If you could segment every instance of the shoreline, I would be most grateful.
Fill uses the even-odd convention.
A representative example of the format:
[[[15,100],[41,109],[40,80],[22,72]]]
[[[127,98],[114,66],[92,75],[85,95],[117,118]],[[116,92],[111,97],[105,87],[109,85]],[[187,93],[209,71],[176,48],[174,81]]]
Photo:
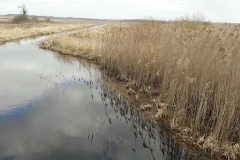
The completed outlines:
[[[139,106],[137,109],[140,113],[142,115],[147,119],[156,122],[166,133],[170,135],[171,138],[175,140],[178,145],[180,145],[188,151],[193,155],[204,155],[200,158],[211,159],[227,159],[223,154],[217,153],[212,154],[210,150],[204,150],[199,143],[199,139],[192,138],[191,133],[191,129],[187,127],[181,127],[181,129],[177,127],[171,126],[173,122],[169,121],[167,117],[167,113],[163,113],[163,115],[166,114],[166,115],[160,118],[156,118],[156,113],[165,105],[159,106],[156,101],[158,97],[150,89],[146,88],[137,88],[134,84],[130,82],[122,76],[117,76],[111,72],[107,73],[106,69],[102,66],[100,61],[101,57],[93,53],[89,54],[83,51],[78,50],[72,51],[74,50],[68,50],[59,46],[56,46],[61,44],[53,43],[55,41],[46,41],[40,44],[40,48],[56,52],[60,54],[65,55],[76,57],[87,60],[90,63],[94,63],[100,66],[101,70],[106,73],[106,77],[103,77],[103,81],[106,85],[109,90],[115,92],[119,93],[123,96],[125,100],[132,104]]]

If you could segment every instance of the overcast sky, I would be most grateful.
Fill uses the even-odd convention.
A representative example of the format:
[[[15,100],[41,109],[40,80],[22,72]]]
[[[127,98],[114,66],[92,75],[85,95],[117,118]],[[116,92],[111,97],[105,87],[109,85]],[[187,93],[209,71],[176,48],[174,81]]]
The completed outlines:
[[[93,18],[116,19],[143,19],[151,17],[157,19],[162,19],[167,20],[176,18],[182,16],[186,13],[193,14],[191,13],[202,12],[208,20],[215,22],[233,22],[240,23],[240,0],[0,0],[0,14],[14,14],[19,13],[19,8],[17,7],[21,4],[26,4],[30,15],[41,15],[50,16],[71,17]]]

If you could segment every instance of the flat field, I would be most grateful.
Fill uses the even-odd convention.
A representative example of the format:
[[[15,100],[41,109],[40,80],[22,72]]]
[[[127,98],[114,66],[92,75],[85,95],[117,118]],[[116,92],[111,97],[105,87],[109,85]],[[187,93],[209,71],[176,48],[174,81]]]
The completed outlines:
[[[28,37],[39,36],[49,34],[59,33],[62,32],[76,30],[86,28],[87,28],[103,22],[97,21],[86,21],[84,20],[70,21],[65,20],[63,21],[60,19],[54,19],[54,21],[50,20],[49,21],[43,20],[37,20],[37,22],[32,22],[15,24],[11,22],[11,19],[7,17],[6,19],[2,18],[2,21],[0,21],[0,44],[3,43],[7,43],[5,42],[11,41]]]

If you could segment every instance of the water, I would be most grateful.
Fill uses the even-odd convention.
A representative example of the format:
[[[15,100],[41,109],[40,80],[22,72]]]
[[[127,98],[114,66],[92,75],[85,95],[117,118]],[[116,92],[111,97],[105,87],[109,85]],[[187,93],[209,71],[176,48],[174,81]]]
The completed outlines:
[[[23,159],[65,159],[98,160],[102,159],[115,160],[128,160],[136,159],[140,160],[155,159],[187,159],[187,152],[180,148],[171,140],[152,122],[145,121],[134,109],[130,109],[127,103],[123,102],[120,94],[108,92],[101,83],[101,78],[102,74],[96,66],[68,56],[64,56],[45,50],[39,49],[36,43],[47,38],[47,36],[35,39],[23,40],[19,42],[13,42],[0,46],[0,159],[6,160]]]

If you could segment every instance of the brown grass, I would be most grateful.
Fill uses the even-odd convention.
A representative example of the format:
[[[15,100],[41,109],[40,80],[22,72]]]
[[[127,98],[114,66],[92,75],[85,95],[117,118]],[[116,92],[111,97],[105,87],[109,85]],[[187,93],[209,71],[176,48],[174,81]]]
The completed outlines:
[[[96,60],[98,56],[99,57],[101,56],[96,53],[96,48],[98,48],[102,38],[102,34],[103,34],[107,27],[106,25],[96,27],[84,29],[76,33],[60,37],[57,37],[51,40],[46,41],[41,44],[41,48],[48,49],[50,50],[59,52],[63,54],[72,55],[91,60]]]
[[[18,24],[0,23],[0,44],[2,43],[6,43],[6,42],[18,39],[26,38],[27,37],[43,35],[57,33],[84,28],[91,26],[92,26],[95,24],[94,22],[82,23],[73,22],[69,23],[47,23],[41,22],[43,23],[34,23]]]
[[[149,89],[149,94],[156,94],[158,103],[163,103],[168,104],[167,109],[169,122],[172,129],[176,129],[181,131],[181,128],[189,128],[194,138],[204,137],[204,143],[200,147],[219,153],[224,149],[224,145],[229,145],[233,151],[233,146],[239,146],[240,139],[240,123],[239,119],[240,115],[240,53],[240,40],[239,36],[240,30],[240,26],[224,27],[214,26],[210,25],[206,26],[202,25],[196,28],[181,27],[172,23],[166,24],[162,24],[152,21],[126,27],[117,27],[113,28],[103,35],[102,45],[97,52],[102,55],[100,60],[105,69],[113,73],[121,79],[135,84],[135,89],[144,87]],[[239,154],[239,147],[234,151],[224,152],[226,157],[235,158],[235,154]],[[157,117],[163,116],[163,110],[159,110]]]
[[[176,23],[161,23],[153,21],[145,21],[147,22],[136,24],[131,24],[127,27],[119,26],[105,26],[94,31],[90,31],[52,40],[45,43],[46,48],[54,50],[54,47],[60,47],[63,53],[72,54],[77,51],[79,56],[83,53],[87,53],[101,64],[103,68],[123,81],[127,81],[128,95],[131,90],[137,102],[140,94],[146,95],[150,97],[149,104],[143,104],[141,110],[150,109],[155,112],[155,119],[167,119],[170,129],[174,130],[177,135],[203,149],[215,154],[224,156],[230,159],[236,159],[240,154],[240,133],[239,129],[240,123],[240,62],[240,25],[231,27],[207,25],[196,25],[189,27]],[[101,31],[96,34],[95,31]]]

